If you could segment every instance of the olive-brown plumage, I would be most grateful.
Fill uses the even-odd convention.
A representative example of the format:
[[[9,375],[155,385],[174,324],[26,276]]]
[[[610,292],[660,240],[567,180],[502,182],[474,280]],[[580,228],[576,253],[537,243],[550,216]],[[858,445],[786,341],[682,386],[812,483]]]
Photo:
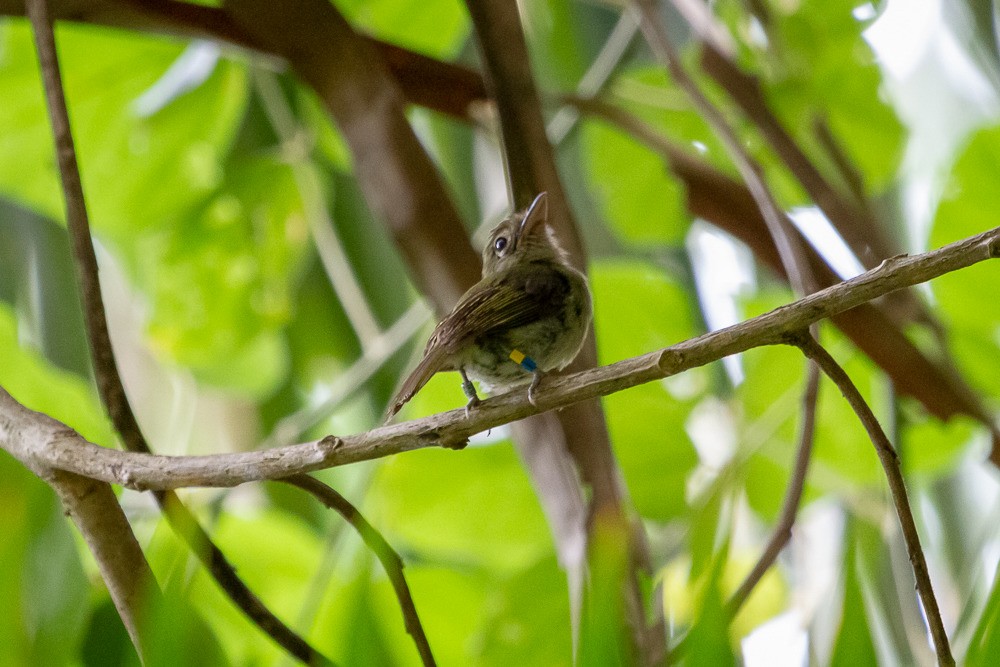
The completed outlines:
[[[528,397],[534,403],[533,393],[543,373],[564,368],[577,356],[589,327],[592,312],[590,295],[585,276],[570,265],[563,251],[557,246],[547,225],[547,195],[542,192],[525,211],[513,214],[494,228],[483,251],[483,278],[463,295],[453,310],[437,325],[428,342],[422,360],[406,379],[386,411],[389,419],[438,371],[457,370],[463,377],[463,389],[469,399],[467,410],[480,402],[470,379],[477,380],[487,388],[509,388],[530,382]]]

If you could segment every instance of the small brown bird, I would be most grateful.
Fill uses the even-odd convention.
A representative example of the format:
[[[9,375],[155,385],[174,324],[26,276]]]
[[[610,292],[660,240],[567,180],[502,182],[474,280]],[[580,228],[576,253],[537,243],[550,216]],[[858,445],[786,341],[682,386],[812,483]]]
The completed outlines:
[[[547,222],[547,194],[540,193],[525,211],[511,215],[493,229],[483,253],[483,278],[463,295],[451,313],[438,324],[427,343],[422,360],[407,378],[387,409],[387,422],[439,371],[457,370],[462,375],[462,388],[468,399],[467,412],[481,402],[471,381],[476,379],[486,388],[512,388],[529,382],[528,398],[534,405],[534,394],[543,373],[564,368],[575,358],[582,346],[592,315],[591,297],[585,276],[570,265],[564,251],[557,245]]]

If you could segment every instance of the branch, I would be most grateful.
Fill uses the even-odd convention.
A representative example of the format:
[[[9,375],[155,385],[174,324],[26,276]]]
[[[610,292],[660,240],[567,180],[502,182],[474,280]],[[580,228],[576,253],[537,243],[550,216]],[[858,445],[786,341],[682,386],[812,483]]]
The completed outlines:
[[[98,265],[91,238],[90,226],[75,151],[56,51],[52,21],[45,0],[28,0],[26,6],[35,37],[66,207],[66,214],[77,277],[79,284],[89,347],[99,394],[116,430],[129,451],[149,455],[151,451],[140,429],[125,392],[114,356],[100,286]],[[173,527],[205,565],[226,593],[252,621],[298,659],[309,664],[329,662],[272,613],[246,586],[191,513],[173,492],[156,491],[154,497]]]
[[[791,341],[811,360],[820,366],[823,371],[839,388],[861,421],[873,444],[886,476],[915,577],[917,590],[923,605],[924,612],[937,653],[939,665],[955,665],[932,586],[924,555],[910,507],[898,457],[872,411],[848,375],[825,349],[809,334],[801,333]]]
[[[156,33],[176,35],[187,38],[215,40],[258,52],[273,59],[277,54],[239,25],[224,9],[174,0],[53,0],[49,5],[53,19],[64,20]],[[362,37],[380,54],[403,93],[411,103],[427,107],[465,121],[469,121],[471,105],[486,101],[486,93],[481,77],[473,70],[457,64],[435,59],[396,45],[369,37]],[[23,14],[25,4],[20,0],[0,0],[0,15],[18,16]]]
[[[638,523],[631,525],[626,491],[622,488],[622,476],[613,452],[604,413],[597,400],[575,405],[558,414],[544,416],[520,423],[514,426],[515,441],[545,508],[569,582],[574,640],[579,626],[580,604],[584,578],[580,534],[586,532],[588,541],[598,521],[573,526],[568,522],[584,520],[579,484],[570,466],[574,463],[582,481],[592,494],[590,514],[600,513],[606,522],[622,523],[622,533],[629,535],[629,565],[623,581],[606,583],[612,590],[621,589],[634,644],[647,664],[665,649],[666,627],[659,613],[650,624],[646,617],[640,580],[652,573],[645,534]],[[586,254],[563,186],[548,137],[517,4],[504,0],[468,0],[466,4],[473,24],[490,91],[497,108],[511,192],[515,209],[526,205],[541,191],[549,192],[549,222],[575,267],[586,272]],[[592,325],[582,350],[570,367],[571,371],[597,366],[597,349]],[[598,578],[602,572],[594,571],[590,575]]]
[[[760,212],[780,258],[782,266],[795,293],[803,296],[815,291],[819,286],[810,269],[810,263],[801,239],[775,200],[762,175],[760,167],[751,157],[719,109],[706,97],[687,73],[660,17],[658,5],[652,0],[635,0],[633,5],[640,16],[640,25],[653,51],[665,66],[670,76],[685,92],[725,146]]]
[[[918,284],[1000,255],[1000,227],[926,253],[890,258],[875,269],[744,322],[608,366],[551,378],[539,387],[534,408],[521,390],[486,399],[467,418],[462,408],[420,419],[377,428],[360,434],[341,437],[329,436],[322,440],[263,451],[197,456],[162,456],[116,451],[91,444],[66,428],[49,428],[45,446],[16,440],[8,445],[23,460],[30,460],[43,467],[67,470],[85,476],[139,490],[204,486],[227,487],[265,479],[272,479],[381,457],[430,446],[461,447],[472,435],[524,417],[661,379],[758,346],[787,343],[788,332],[804,330],[816,322],[902,288]],[[0,404],[0,415],[25,407]]]
[[[140,658],[146,657],[143,643],[145,612],[162,604],[160,590],[144,555],[110,485],[69,472],[44,467],[32,453],[43,448],[53,433],[66,432],[74,438],[80,437],[47,415],[24,408],[7,391],[0,387],[0,446],[56,490],[66,513],[78,528],[93,555],[119,615]]]
[[[817,364],[809,363],[807,373],[806,389],[803,395],[803,415],[796,458],[779,517],[771,536],[756,564],[727,603],[725,608],[728,618],[733,618],[749,597],[756,585],[772,565],[791,537],[791,531],[794,524],[803,493],[814,441],[820,370]]]
[[[930,413],[944,421],[957,414],[969,415],[991,428],[993,445],[990,456],[993,463],[1000,466],[1000,434],[994,427],[991,416],[978,399],[955,373],[924,355],[899,329],[881,307],[895,307],[887,302],[907,292],[898,290],[880,301],[880,305],[866,304],[832,317],[834,323],[870,358],[892,378],[898,390],[919,400]],[[568,103],[615,125],[663,156],[672,171],[685,185],[688,209],[695,215],[730,233],[750,247],[757,259],[770,267],[778,275],[784,276],[783,266],[760,213],[746,187],[700,159],[686,153],[642,121],[623,109],[595,100],[569,99]],[[814,273],[822,286],[834,285],[840,280],[808,243],[805,247]]]
[[[399,555],[378,531],[361,514],[351,503],[333,488],[313,477],[305,474],[299,474],[278,480],[305,490],[330,509],[337,511],[358,533],[366,544],[380,561],[388,576],[398,599],[403,614],[406,631],[411,635],[425,666],[432,667],[436,664],[431,649],[415,608],[403,571],[404,564]]]

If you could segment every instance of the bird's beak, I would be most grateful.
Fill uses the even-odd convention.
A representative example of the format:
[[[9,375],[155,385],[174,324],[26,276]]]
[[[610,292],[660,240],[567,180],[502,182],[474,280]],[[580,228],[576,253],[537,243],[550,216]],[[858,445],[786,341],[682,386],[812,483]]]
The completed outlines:
[[[547,192],[540,192],[533,201],[525,213],[518,231],[518,239],[530,233],[539,225],[543,225],[547,220],[548,213]]]

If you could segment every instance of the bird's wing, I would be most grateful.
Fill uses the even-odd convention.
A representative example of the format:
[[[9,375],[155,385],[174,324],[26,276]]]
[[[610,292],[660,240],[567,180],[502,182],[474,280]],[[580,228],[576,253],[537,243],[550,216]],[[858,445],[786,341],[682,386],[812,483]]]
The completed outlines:
[[[544,291],[525,289],[525,285],[500,282],[467,293],[451,313],[440,322],[428,344],[428,348],[439,345],[449,348],[460,345],[463,340],[497,329],[506,329],[528,324],[546,315],[551,301],[551,296]]]

